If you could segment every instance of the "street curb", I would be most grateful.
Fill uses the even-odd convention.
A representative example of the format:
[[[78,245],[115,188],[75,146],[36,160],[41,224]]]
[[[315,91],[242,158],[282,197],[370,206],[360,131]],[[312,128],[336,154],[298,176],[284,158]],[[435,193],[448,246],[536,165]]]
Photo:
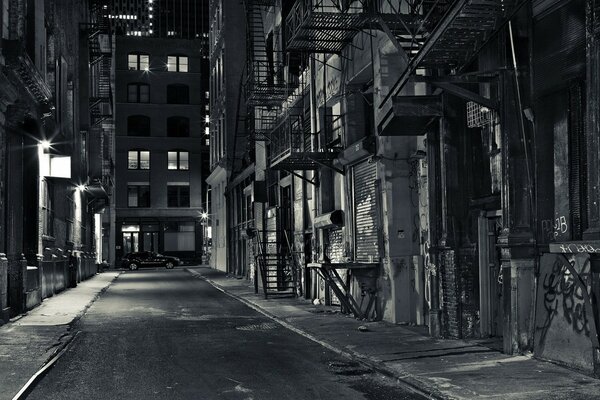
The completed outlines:
[[[26,398],[52,367],[64,354],[68,349],[80,332],[80,331],[75,332],[75,334],[70,334],[69,332],[78,321],[86,314],[89,309],[97,299],[109,289],[109,288],[122,273],[118,273],[113,279],[109,281],[107,285],[97,292],[93,297],[73,319],[66,324],[60,326],[66,327],[67,332],[58,338],[58,341],[65,337],[69,337],[66,341],[60,343],[52,355],[43,363],[41,368],[34,374],[12,399],[13,400],[21,400]]]
[[[124,272],[119,272],[109,283],[98,292],[94,296],[84,307],[82,311],[79,313],[66,325],[69,326],[69,329],[73,327],[87,312],[91,306],[95,303],[102,294],[104,294],[121,275]]]
[[[35,387],[48,372],[65,353],[81,331],[77,331],[74,335],[70,335],[68,340],[62,344],[48,360],[44,364],[27,382],[21,389],[11,400],[22,400],[27,398],[27,397]]]
[[[380,362],[370,359],[369,357],[352,350],[345,350],[323,340],[319,339],[312,334],[294,326],[245,298],[230,292],[225,288],[211,279],[204,276],[200,273],[186,268],[185,270],[197,278],[203,280],[225,294],[243,303],[254,310],[262,314],[278,323],[287,329],[292,331],[320,345],[337,354],[357,362],[382,374],[390,378],[396,379],[418,394],[428,397],[433,400],[449,400],[453,398],[445,395],[435,388],[427,387],[423,387],[424,383],[408,375],[400,375],[392,369],[387,367]]]

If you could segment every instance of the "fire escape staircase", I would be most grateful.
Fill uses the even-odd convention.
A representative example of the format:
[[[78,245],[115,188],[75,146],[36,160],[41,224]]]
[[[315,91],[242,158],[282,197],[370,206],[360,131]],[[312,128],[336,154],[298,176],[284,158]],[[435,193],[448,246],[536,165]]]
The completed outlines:
[[[247,17],[249,41],[248,58],[248,66],[246,86],[246,94],[247,104],[252,107],[269,106],[281,106],[281,104],[287,97],[288,93],[284,78],[282,62],[282,54],[273,52],[273,49],[268,49],[263,19],[263,13],[269,11],[267,7],[271,2],[263,0],[247,0]]]
[[[369,25],[370,18],[369,7],[372,0],[361,0],[351,2],[347,0],[297,0],[286,20],[286,36],[287,40],[286,47],[288,51],[298,51],[314,53],[341,53],[345,46],[351,43],[355,35]]]
[[[100,28],[99,24],[87,24],[89,57],[90,61],[89,66],[90,70],[90,74],[94,75],[91,82],[89,103],[90,117],[90,126],[97,126],[111,117],[112,117],[112,100],[111,77],[111,55],[110,48],[103,48],[101,43],[103,36],[108,34],[108,30]]]
[[[460,70],[474,60],[480,50],[507,22],[527,0],[407,0],[409,12],[380,13],[379,19],[381,28],[398,47],[401,55],[405,58],[407,66],[380,105],[380,110],[390,103],[402,103],[402,97],[397,95],[409,80],[417,78],[415,71],[420,68],[428,68],[440,71],[444,70],[456,78],[455,72]],[[494,102],[456,84],[459,79],[439,79],[429,82],[438,88],[438,93],[442,90],[490,108],[498,107]],[[394,109],[399,110],[398,104],[393,107],[388,107],[388,112],[380,127],[386,124],[394,115]],[[386,0],[388,6],[386,10],[390,10],[390,0]]]
[[[255,260],[261,280],[263,292],[266,299],[273,297],[279,298],[284,297],[296,297],[297,275],[297,267],[289,250],[284,243],[274,241],[264,242],[262,238],[266,231],[254,231],[253,242],[255,250]]]

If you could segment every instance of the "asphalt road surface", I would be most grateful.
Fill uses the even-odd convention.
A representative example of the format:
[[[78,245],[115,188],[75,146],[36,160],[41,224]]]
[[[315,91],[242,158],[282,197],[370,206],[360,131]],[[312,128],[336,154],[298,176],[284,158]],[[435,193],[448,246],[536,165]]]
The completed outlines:
[[[395,382],[346,359],[283,327],[181,269],[169,270],[157,269],[123,273],[93,305],[73,329],[80,332],[66,353],[34,389],[27,399],[278,399],[395,399],[425,399],[405,389]]]

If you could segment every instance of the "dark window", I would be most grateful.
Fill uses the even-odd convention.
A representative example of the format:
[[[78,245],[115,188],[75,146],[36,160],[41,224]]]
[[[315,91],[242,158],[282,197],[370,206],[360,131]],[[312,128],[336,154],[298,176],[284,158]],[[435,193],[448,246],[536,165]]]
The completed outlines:
[[[149,54],[144,54],[132,53],[128,55],[128,70],[140,70],[149,71]]]
[[[182,84],[171,84],[167,86],[167,104],[189,104],[189,86]]]
[[[188,137],[189,135],[190,127],[189,118],[176,116],[174,117],[169,117],[167,120],[167,135],[171,137]]]
[[[171,55],[167,57],[167,70],[171,72],[188,72],[188,56],[173,56]]]
[[[190,207],[190,194],[189,185],[168,185],[168,207]]]
[[[128,207],[150,207],[150,185],[128,185]]]
[[[148,103],[150,100],[150,95],[149,93],[150,89],[149,85],[141,83],[133,83],[128,85],[128,102],[139,103]]]
[[[168,151],[168,170],[189,170],[189,152],[185,151]]]
[[[127,132],[128,136],[150,136],[150,118],[146,116],[138,115],[129,116],[127,120]]]
[[[128,153],[128,169],[141,169],[146,170],[150,169],[150,152],[146,150],[129,150]]]

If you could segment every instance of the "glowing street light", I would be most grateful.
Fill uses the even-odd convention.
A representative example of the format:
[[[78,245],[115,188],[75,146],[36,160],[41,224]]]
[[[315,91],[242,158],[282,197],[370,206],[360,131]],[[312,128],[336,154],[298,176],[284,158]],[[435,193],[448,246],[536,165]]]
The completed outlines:
[[[41,142],[40,140],[40,144],[42,148],[42,149],[46,150],[50,149],[51,145],[50,141],[46,140],[42,140]]]

